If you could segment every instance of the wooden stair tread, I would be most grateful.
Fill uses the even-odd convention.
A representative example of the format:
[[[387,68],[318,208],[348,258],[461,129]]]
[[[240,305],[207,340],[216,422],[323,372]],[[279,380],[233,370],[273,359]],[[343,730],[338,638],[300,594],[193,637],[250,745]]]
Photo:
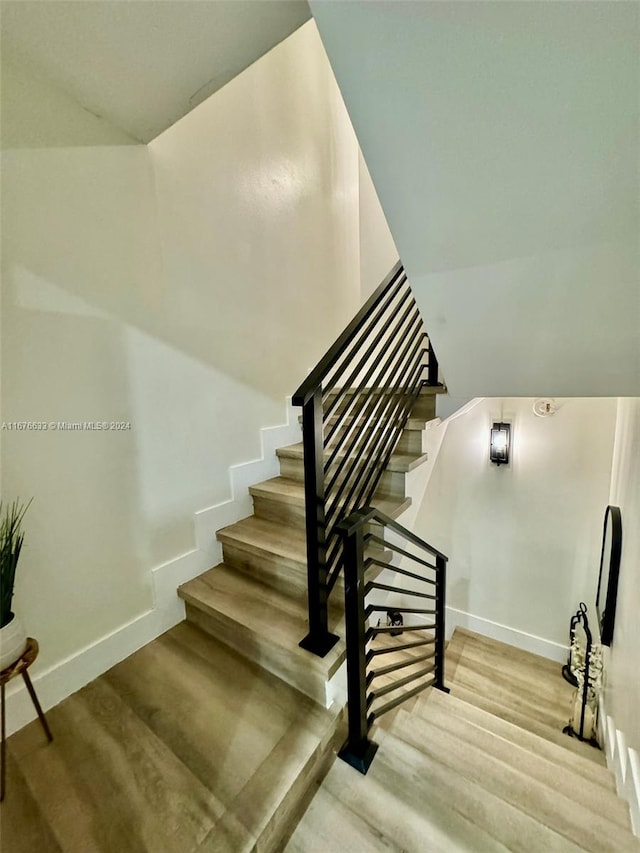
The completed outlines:
[[[419,404],[421,398],[428,398],[436,395],[448,393],[445,384],[433,385],[423,385],[418,394],[415,405]],[[336,386],[328,395],[328,399],[333,399],[339,394],[343,393],[348,396],[352,396],[356,392],[357,388],[345,388]],[[375,391],[379,394],[389,393],[389,388]]]
[[[276,501],[295,507],[304,508],[305,503],[304,482],[278,476],[249,487],[249,491],[252,496]],[[372,506],[395,519],[411,506],[411,498],[406,498],[402,500],[385,497],[374,497],[371,502]]]
[[[615,777],[608,769],[542,736],[529,731],[458,697],[454,692],[447,696],[446,703],[450,708],[454,707],[457,716],[483,728],[550,761],[561,764],[593,783],[609,793],[615,792]],[[414,713],[420,716],[425,703],[443,704],[442,692],[434,690],[416,703]],[[565,741],[572,742],[565,734]]]
[[[262,639],[264,643],[278,647],[293,659],[328,678],[332,676],[344,657],[344,644],[340,641],[323,659],[299,648],[298,644],[308,631],[306,602],[285,595],[222,563],[178,588],[180,597],[197,609],[208,614],[221,616],[228,622],[233,622],[239,627],[243,627]],[[332,604],[329,609],[329,630],[338,628],[343,617],[343,609]]]
[[[306,539],[304,530],[298,528],[251,516],[219,530],[216,535],[220,542],[230,541],[235,544],[250,547],[258,553],[287,559],[306,567]]]
[[[449,733],[459,741],[464,741],[504,763],[517,769],[524,769],[530,778],[560,793],[596,813],[606,814],[607,819],[630,831],[630,816],[627,804],[613,791],[605,789],[568,766],[564,756],[548,758],[537,748],[541,745],[533,742],[527,746],[505,738],[480,723],[471,721],[460,713],[460,702],[437,690],[432,690],[427,701],[419,703],[413,710],[414,715]],[[543,739],[533,737],[537,742]]]
[[[340,639],[323,659],[302,649],[298,645],[308,632],[307,611],[304,597],[290,596],[236,569],[220,564],[179,589],[179,594],[185,602],[187,619],[223,643],[228,645],[322,705],[326,705],[328,683],[344,660],[345,652],[344,642]],[[330,603],[329,612],[329,628],[343,637],[342,611]]]
[[[436,734],[432,726],[418,716],[400,712],[394,722],[393,733],[426,754],[449,766],[459,774],[476,782],[554,831],[582,849],[596,853],[621,853],[625,851],[638,851],[637,842],[632,833],[600,814],[595,814],[581,804],[529,776],[524,767],[515,768],[468,742],[463,742],[440,727]]]
[[[478,635],[456,628],[447,651],[447,658],[452,664],[448,676],[457,685],[487,696],[522,713],[530,713],[547,725],[561,730],[570,716],[573,690],[561,677],[561,668],[559,664],[502,643],[487,643]]]
[[[581,742],[562,733],[561,727],[551,726],[528,714],[524,713],[475,691],[454,683],[450,685],[452,695],[524,730],[537,735],[546,740],[578,755],[604,770],[606,763],[602,752],[587,744]]]
[[[478,707],[584,757],[591,762],[603,766],[605,762],[603,752],[561,733],[570,716],[573,690],[562,678],[560,664],[461,628],[456,628],[447,649],[446,660],[446,679],[454,694]]]
[[[424,453],[420,454],[394,453],[391,457],[385,471],[405,473],[412,471],[428,459],[428,454]],[[279,458],[300,460],[304,459],[303,443],[301,442],[279,448],[276,452]],[[345,457],[343,453],[338,453],[334,462]],[[329,455],[325,450],[325,456]]]
[[[334,764],[320,788],[323,797],[317,809],[308,810],[285,849],[285,853],[342,853],[346,850],[416,853],[499,853],[509,850],[524,853],[578,853],[578,847],[518,809],[395,735],[393,731],[377,735],[380,746],[366,776],[362,776],[339,760]],[[335,821],[329,822],[326,818],[335,804],[340,804]],[[349,839],[349,847],[342,844],[344,838]],[[322,841],[314,847],[316,838]]]

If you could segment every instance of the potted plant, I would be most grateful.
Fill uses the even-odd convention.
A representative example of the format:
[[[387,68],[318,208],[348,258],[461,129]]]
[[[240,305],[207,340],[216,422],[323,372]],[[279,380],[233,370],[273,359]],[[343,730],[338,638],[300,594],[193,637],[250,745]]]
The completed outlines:
[[[16,570],[23,542],[22,521],[31,501],[23,505],[18,499],[6,507],[0,501],[0,671],[5,669],[21,657],[26,647],[26,635],[21,623],[11,610]]]

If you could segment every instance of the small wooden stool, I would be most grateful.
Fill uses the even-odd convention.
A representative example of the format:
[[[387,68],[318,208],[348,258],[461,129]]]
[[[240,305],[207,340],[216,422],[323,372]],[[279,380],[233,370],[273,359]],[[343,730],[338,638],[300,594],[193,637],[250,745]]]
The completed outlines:
[[[5,793],[6,763],[6,733],[5,710],[5,685],[16,676],[22,675],[28,691],[49,742],[54,740],[37,697],[27,670],[36,659],[39,652],[38,642],[32,638],[27,638],[27,648],[21,657],[14,663],[0,673],[1,730],[0,802],[4,801]]]

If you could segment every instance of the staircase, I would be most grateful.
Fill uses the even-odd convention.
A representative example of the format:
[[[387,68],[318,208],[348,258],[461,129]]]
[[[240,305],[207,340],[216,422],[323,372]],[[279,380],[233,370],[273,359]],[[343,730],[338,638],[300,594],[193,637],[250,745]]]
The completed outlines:
[[[623,853],[640,850],[638,840],[632,835],[627,804],[615,794],[615,779],[605,766],[602,752],[560,733],[569,715],[571,691],[561,678],[558,664],[458,628],[448,646],[446,664],[450,695],[434,689],[409,702],[377,728],[374,738],[380,747],[366,777],[359,774],[343,762],[335,761],[287,846],[286,853],[340,853],[345,850],[417,853],[437,851],[521,851],[525,853],[592,851],[596,853]]]
[[[323,659],[298,646],[307,631],[307,564],[305,531],[303,453],[300,443],[277,450],[281,475],[250,487],[254,503],[254,515],[217,532],[223,550],[223,562],[179,588],[179,595],[185,602],[188,620],[266,669],[323,706],[331,702],[328,684],[345,659],[344,641],[337,643]],[[435,396],[441,389],[423,388],[381,482],[372,503],[394,519],[410,506],[411,500],[407,493],[406,475],[427,460],[422,448],[423,431],[428,421],[435,417]],[[343,637],[344,596],[341,588],[331,597],[329,629]]]

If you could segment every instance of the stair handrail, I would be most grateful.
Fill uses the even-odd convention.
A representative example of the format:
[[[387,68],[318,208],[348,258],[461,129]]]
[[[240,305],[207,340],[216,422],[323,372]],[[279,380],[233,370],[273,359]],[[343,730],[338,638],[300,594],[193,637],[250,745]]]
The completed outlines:
[[[438,385],[438,364],[402,264],[399,260],[292,396],[292,403],[302,407],[309,631],[299,645],[319,656],[325,656],[339,638],[329,631],[329,596],[337,581],[342,567],[342,541],[337,531],[337,523],[356,507],[370,503],[423,385]]]
[[[338,525],[344,539],[345,559],[345,615],[346,639],[348,737],[338,756],[365,775],[379,747],[369,737],[369,731],[376,719],[429,687],[449,692],[444,683],[446,573],[448,559],[444,554],[385,514],[373,507],[365,507],[354,512]],[[403,557],[402,565],[388,565],[388,570],[433,588],[433,594],[375,580],[367,581],[366,572],[373,564],[379,567],[385,564],[364,555],[367,538],[383,540],[369,529],[373,523],[391,529],[409,543],[435,559],[435,564],[427,562],[421,557],[384,540],[386,546]],[[406,625],[400,630],[427,632],[426,638],[387,647],[371,648],[371,641],[380,634],[392,634],[393,628],[368,625],[373,614],[386,612],[434,615],[433,625],[416,626]],[[373,590],[403,594],[434,602],[433,610],[375,603],[367,605],[366,597]],[[409,658],[376,670],[370,665],[379,655],[433,645],[433,652]],[[426,666],[376,690],[371,689],[375,678],[431,661]],[[413,686],[373,710],[372,706],[376,699],[414,683]],[[419,571],[408,571],[403,564],[408,559],[419,566]],[[434,574],[426,577],[425,568]]]

